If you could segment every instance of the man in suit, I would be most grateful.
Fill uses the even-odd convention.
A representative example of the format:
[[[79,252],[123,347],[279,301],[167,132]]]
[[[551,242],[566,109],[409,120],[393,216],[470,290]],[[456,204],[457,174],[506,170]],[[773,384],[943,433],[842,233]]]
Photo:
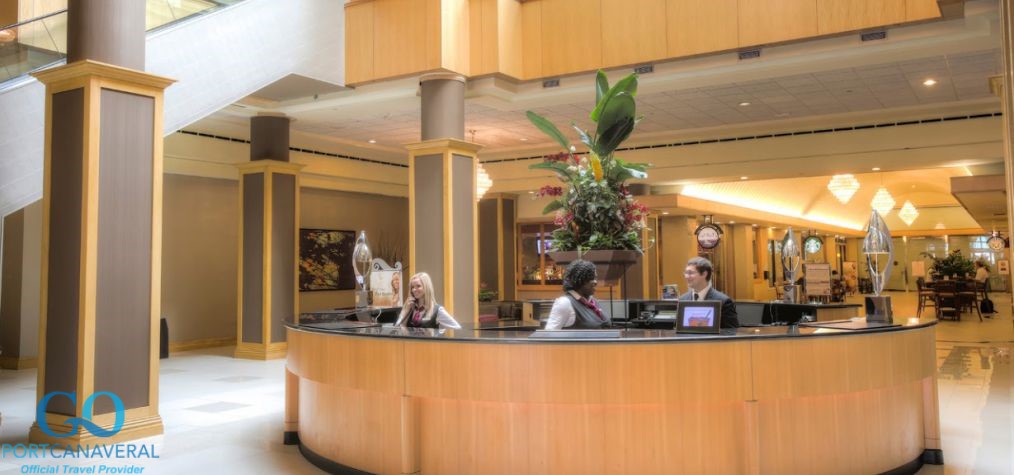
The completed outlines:
[[[721,328],[735,328],[739,327],[738,317],[735,304],[729,296],[712,288],[711,283],[713,272],[713,265],[708,259],[701,257],[693,257],[688,262],[684,274],[690,290],[681,296],[678,300],[716,300],[722,302],[721,323]]]

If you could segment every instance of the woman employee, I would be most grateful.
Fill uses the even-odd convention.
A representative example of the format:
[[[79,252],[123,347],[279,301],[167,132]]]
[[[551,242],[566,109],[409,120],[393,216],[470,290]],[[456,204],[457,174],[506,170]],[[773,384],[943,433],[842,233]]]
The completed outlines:
[[[563,285],[564,295],[555,300],[546,325],[545,330],[557,330],[562,328],[585,329],[594,329],[608,326],[609,321],[604,315],[593,297],[597,283],[595,266],[591,262],[583,260],[575,260],[567,268],[564,275]]]
[[[432,280],[427,273],[422,272],[412,276],[409,283],[409,297],[404,305],[395,326],[449,329],[461,329],[460,324],[441,306],[435,302]]]

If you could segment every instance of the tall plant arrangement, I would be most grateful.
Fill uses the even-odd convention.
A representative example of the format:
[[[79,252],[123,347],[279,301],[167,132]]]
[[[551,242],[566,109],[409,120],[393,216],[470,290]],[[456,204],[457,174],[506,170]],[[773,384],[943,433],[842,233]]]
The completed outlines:
[[[562,147],[564,152],[545,157],[544,161],[531,165],[531,169],[544,169],[554,171],[564,186],[546,186],[540,189],[539,196],[551,196],[555,198],[543,209],[543,214],[555,213],[556,228],[553,232],[553,251],[634,250],[642,253],[640,232],[644,229],[648,209],[636,201],[625,183],[630,178],[647,178],[647,164],[626,162],[615,156],[614,152],[630,135],[641,118],[636,116],[637,74],[631,74],[610,87],[604,73],[600,70],[596,76],[596,105],[589,117],[595,124],[594,131],[584,130],[572,121],[571,125],[589,151],[579,155],[566,136],[549,120],[531,111],[526,115],[534,125]]]

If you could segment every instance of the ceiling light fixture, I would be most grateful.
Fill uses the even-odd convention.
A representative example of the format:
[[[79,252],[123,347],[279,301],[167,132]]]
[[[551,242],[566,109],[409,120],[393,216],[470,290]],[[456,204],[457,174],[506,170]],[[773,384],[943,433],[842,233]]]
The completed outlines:
[[[923,85],[928,87],[937,84],[937,81],[934,79],[930,78],[923,81]]]
[[[376,142],[376,140],[374,139],[370,139],[367,141],[371,144],[375,144]]]
[[[875,171],[879,171],[882,169],[879,167],[874,167],[870,170]]]
[[[519,139],[524,142],[524,141],[528,141],[528,138],[521,137],[523,138]]]
[[[898,214],[899,218],[908,226],[911,226],[912,222],[917,218],[919,214],[917,210],[912,203],[907,199],[904,204],[900,210]]]
[[[492,185],[492,181],[487,173],[481,164],[476,164],[476,201],[481,200],[484,195]]]
[[[872,208],[878,211],[879,215],[886,217],[888,213],[892,210],[896,202],[885,187],[881,186],[876,193],[871,203]]]
[[[752,104],[749,102],[743,101],[745,102],[741,102],[738,104],[740,107],[744,107],[749,106]]]
[[[859,181],[851,174],[844,174],[840,175],[834,175],[829,182],[827,186],[828,190],[843,204],[847,204],[860,187]]]
[[[742,176],[741,175],[740,180],[746,180],[749,178],[746,176]]]

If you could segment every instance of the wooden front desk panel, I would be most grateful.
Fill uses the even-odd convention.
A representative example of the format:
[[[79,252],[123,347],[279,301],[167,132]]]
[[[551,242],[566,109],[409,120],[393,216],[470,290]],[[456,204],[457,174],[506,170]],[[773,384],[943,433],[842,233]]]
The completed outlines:
[[[940,448],[932,325],[902,331],[772,339],[726,339],[689,342],[636,340],[617,342],[547,343],[426,340],[316,333],[289,328],[289,370],[298,377],[298,409],[298,431],[302,445],[328,460],[366,472],[442,474],[597,473],[661,474],[666,473],[880,473],[914,461],[926,449]]]

